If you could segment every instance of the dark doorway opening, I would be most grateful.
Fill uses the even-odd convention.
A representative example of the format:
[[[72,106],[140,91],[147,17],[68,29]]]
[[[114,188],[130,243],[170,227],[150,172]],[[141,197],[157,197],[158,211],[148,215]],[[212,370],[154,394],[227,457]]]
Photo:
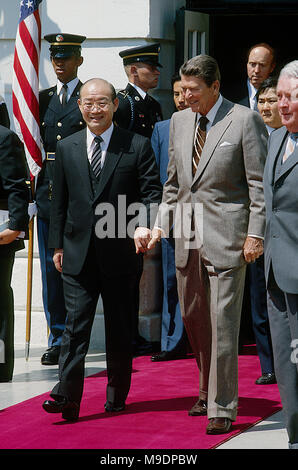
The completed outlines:
[[[253,45],[260,42],[265,42],[271,45],[275,49],[277,58],[277,66],[274,73],[279,72],[283,65],[292,60],[298,59],[297,42],[297,36],[298,15],[291,14],[273,15],[263,13],[258,15],[210,15],[210,54],[218,61],[222,77],[222,90],[226,97],[233,100],[237,100],[237,90],[241,88],[238,84],[245,82],[246,78],[246,73],[247,51]]]

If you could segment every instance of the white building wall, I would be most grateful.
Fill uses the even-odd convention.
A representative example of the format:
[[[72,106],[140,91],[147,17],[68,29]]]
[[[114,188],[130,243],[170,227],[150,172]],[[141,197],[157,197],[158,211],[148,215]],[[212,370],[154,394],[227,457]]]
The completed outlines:
[[[158,88],[151,93],[161,102],[166,119],[172,110],[172,105],[170,93],[170,79],[175,70],[175,30],[174,26],[176,10],[185,5],[185,0],[43,0],[41,10],[42,37],[47,34],[61,32],[85,35],[87,39],[83,44],[83,50],[84,62],[80,68],[79,75],[82,81],[92,77],[99,76],[112,82],[116,89],[120,89],[126,86],[127,79],[123,69],[122,62],[118,54],[123,49],[140,45],[150,42],[161,42],[161,48],[160,59],[163,67]],[[5,97],[11,118],[12,114],[11,86],[14,46],[19,14],[19,0],[0,0],[0,93]],[[49,58],[48,43],[42,39],[40,66],[40,89],[47,88],[55,83],[55,78]]]

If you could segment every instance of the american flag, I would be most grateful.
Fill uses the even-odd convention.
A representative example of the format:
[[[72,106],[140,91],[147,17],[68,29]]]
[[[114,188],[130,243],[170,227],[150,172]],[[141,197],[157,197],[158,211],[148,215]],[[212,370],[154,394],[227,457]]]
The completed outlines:
[[[20,15],[15,44],[13,71],[13,76],[12,93],[14,121],[17,133],[24,145],[27,161],[32,177],[36,177],[42,167],[42,147],[40,133],[39,106],[39,61],[41,41],[41,25],[39,11],[39,6],[43,0],[22,0],[20,3]]]

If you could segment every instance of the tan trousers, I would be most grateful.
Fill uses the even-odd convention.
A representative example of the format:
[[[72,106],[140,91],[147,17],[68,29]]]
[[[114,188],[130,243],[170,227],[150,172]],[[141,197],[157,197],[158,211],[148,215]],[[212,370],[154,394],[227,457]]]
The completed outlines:
[[[226,270],[219,270],[212,266],[201,249],[190,249],[188,263],[185,269],[177,269],[177,276],[178,292],[183,320],[189,339],[194,354],[199,368],[199,398],[208,400],[208,418],[219,417],[227,417],[234,421],[237,415],[238,393],[238,341],[242,303],[245,279],[246,265]]]

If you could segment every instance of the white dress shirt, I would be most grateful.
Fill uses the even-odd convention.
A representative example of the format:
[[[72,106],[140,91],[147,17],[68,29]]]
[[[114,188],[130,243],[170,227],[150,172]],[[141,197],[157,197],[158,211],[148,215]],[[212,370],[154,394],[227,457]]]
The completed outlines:
[[[250,107],[253,110],[257,110],[257,105],[256,96],[257,90],[250,82],[248,78],[247,83],[248,91]]]
[[[208,122],[206,126],[206,140],[208,136],[208,134],[212,126],[214,120],[219,108],[221,105],[223,101],[222,95],[220,93],[219,96],[215,104],[214,105],[207,114],[206,117],[208,120]],[[197,123],[202,115],[199,113],[197,113],[196,121]]]
[[[102,156],[101,159],[101,168],[102,168],[106,157],[106,153],[108,148],[112,133],[114,128],[114,124],[112,123],[110,127],[104,132],[99,136],[104,140],[101,143]],[[91,132],[89,128],[87,126],[87,153],[89,162],[91,163],[91,160],[94,148],[96,144],[95,140],[93,139],[97,136],[92,132]]]
[[[75,78],[69,82],[67,84],[68,89],[67,90],[67,103],[70,98],[74,90],[79,82],[79,80],[77,77]],[[57,83],[57,94],[59,97],[61,103],[62,101],[62,88],[64,84],[58,80]]]
[[[136,85],[130,82],[129,82],[131,86],[135,88],[138,93],[140,94],[143,99],[145,99],[145,98],[147,94],[146,92]]]

